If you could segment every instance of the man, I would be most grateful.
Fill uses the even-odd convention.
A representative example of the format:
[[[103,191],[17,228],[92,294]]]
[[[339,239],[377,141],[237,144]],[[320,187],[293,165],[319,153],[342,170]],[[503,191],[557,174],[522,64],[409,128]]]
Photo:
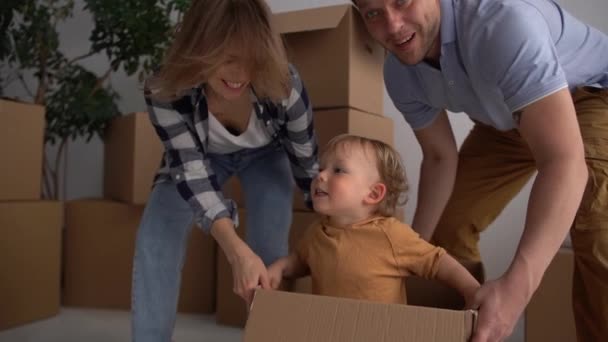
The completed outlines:
[[[370,34],[390,52],[385,64],[385,82],[390,97],[412,127],[423,151],[418,203],[412,226],[426,239],[433,237],[433,241],[464,262],[481,262],[478,247],[479,236],[534,173],[539,171],[530,196],[524,231],[515,256],[508,270],[500,278],[485,283],[473,299],[479,307],[479,318],[474,341],[497,341],[507,337],[539,284],[544,272],[570,228],[576,260],[574,279],[574,307],[579,341],[600,341],[608,336],[608,87],[608,37],[574,18],[550,0],[354,0]],[[445,110],[467,113],[476,124],[458,152]]]

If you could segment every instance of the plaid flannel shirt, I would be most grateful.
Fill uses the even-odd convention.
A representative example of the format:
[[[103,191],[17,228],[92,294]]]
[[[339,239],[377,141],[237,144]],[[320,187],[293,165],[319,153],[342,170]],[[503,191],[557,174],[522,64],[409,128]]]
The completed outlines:
[[[154,184],[170,181],[175,183],[180,194],[189,204],[194,212],[194,221],[207,233],[216,219],[229,216],[238,225],[237,209],[235,202],[224,197],[207,157],[208,149],[208,109],[202,85],[192,89],[185,95],[171,102],[160,102],[153,99],[150,92],[146,89],[145,96],[150,119],[165,149],[161,166],[155,177]],[[289,97],[278,103],[256,98],[253,106],[258,120],[262,120],[272,137],[279,140],[287,153],[295,181],[304,194],[306,202],[311,206],[310,187],[312,179],[318,172],[318,150],[313,125],[313,116],[311,106],[305,89],[295,68],[290,65],[291,85]]]

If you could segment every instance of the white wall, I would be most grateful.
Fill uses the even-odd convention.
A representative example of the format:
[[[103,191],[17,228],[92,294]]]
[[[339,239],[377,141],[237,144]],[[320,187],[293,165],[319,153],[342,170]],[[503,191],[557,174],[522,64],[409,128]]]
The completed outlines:
[[[481,238],[481,251],[485,261],[489,278],[497,277],[507,268],[516,248],[522,230],[530,185],[529,183]],[[100,196],[102,192],[103,154],[103,146],[97,138],[88,144],[78,141],[69,145],[67,198],[76,198]],[[404,158],[411,185],[410,201],[406,209],[407,215],[411,219],[416,203],[417,184],[419,179],[418,170],[421,159],[421,153],[412,133],[389,99],[385,96],[385,114],[395,120],[395,129],[396,145]],[[70,56],[75,56],[87,50],[88,46],[87,38],[92,26],[91,19],[85,12],[75,16],[73,20],[61,30],[62,38],[62,49]],[[608,33],[608,23],[605,19],[608,14],[608,0],[587,0],[583,2],[575,0],[560,0],[560,2],[574,14],[602,30]],[[143,99],[137,81],[120,74],[112,77],[112,83],[121,95],[120,108],[124,113],[145,110]],[[345,3],[349,0],[267,0],[275,12]],[[462,142],[471,127],[470,121],[462,114],[451,114],[450,117],[458,143]],[[99,58],[87,60],[87,65],[101,71],[107,64],[106,60]],[[523,341],[523,325],[520,323],[510,341]],[[18,95],[21,91],[16,87],[11,92]],[[78,0],[77,5],[82,6],[83,2]]]

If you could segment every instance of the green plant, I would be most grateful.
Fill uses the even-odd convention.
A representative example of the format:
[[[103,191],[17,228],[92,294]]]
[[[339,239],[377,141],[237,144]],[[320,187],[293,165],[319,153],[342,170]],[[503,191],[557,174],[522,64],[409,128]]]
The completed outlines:
[[[13,82],[19,82],[29,96],[31,102],[46,106],[46,121],[45,144],[58,144],[58,155],[53,162],[45,154],[43,178],[43,194],[45,198],[57,199],[58,166],[64,155],[67,141],[82,137],[88,142],[95,135],[103,136],[103,132],[109,120],[119,114],[117,103],[119,97],[109,83],[109,75],[122,69],[129,76],[138,73],[140,81],[159,61],[174,31],[175,24],[191,0],[82,0],[78,4],[73,0],[2,0],[0,16],[0,59],[5,67],[0,75],[0,92]],[[66,56],[59,48],[60,38],[57,28],[68,21],[74,14],[75,5],[82,5],[92,15],[94,27],[90,35],[90,51],[80,56]],[[99,75],[82,66],[81,62],[89,57],[105,55],[109,61],[109,68]]]

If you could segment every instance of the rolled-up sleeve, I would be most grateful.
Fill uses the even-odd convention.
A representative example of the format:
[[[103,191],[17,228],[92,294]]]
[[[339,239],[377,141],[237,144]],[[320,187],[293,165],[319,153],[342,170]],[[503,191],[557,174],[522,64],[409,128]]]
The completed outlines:
[[[199,136],[194,132],[194,128],[186,122],[185,115],[193,116],[195,106],[192,102],[192,96],[188,95],[171,102],[160,102],[151,98],[150,93],[146,92],[146,100],[150,119],[165,149],[164,157],[170,173],[171,180],[176,186],[181,197],[188,202],[193,211],[195,223],[201,227],[205,232],[209,232],[215,220],[226,217],[231,218],[238,226],[238,213],[236,205],[233,201],[224,197],[205,152],[205,147],[202,142],[205,138]]]

